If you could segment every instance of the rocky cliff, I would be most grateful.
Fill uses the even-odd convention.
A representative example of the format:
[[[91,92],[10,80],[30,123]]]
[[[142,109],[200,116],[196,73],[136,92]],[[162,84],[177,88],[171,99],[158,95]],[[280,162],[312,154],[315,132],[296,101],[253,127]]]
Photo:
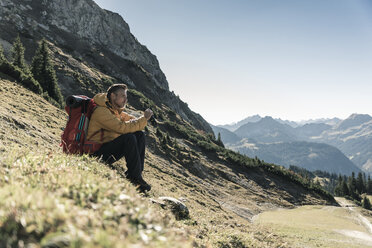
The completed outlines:
[[[140,65],[153,76],[153,81],[158,86],[164,89],[168,89],[168,83],[165,76],[161,70],[157,59],[145,46],[141,45],[131,33],[128,25],[120,15],[100,8],[94,1],[90,0],[41,0],[23,0],[19,1],[15,0],[0,0],[1,7],[0,14],[4,24],[13,22],[20,32],[29,34],[33,36],[38,34],[45,35],[55,41],[60,45],[72,45],[63,37],[54,35],[55,29],[59,29],[74,35],[78,38],[87,40],[90,44],[101,46],[121,57],[135,62]]]
[[[92,95],[107,88],[111,83],[124,82],[153,99],[158,104],[166,104],[180,115],[199,129],[212,133],[211,129],[207,122],[200,116],[191,111],[173,92],[169,92],[168,82],[164,74],[161,70],[157,58],[131,34],[129,26],[120,15],[101,9],[93,0],[0,0],[0,42],[5,49],[5,53],[9,55],[11,44],[17,35],[20,35],[22,41],[26,47],[26,60],[30,62],[39,40],[45,38],[52,44],[57,66],[57,75],[62,92],[64,96],[75,93]],[[93,71],[88,72],[79,66],[73,66],[81,63],[98,69],[100,73]]]

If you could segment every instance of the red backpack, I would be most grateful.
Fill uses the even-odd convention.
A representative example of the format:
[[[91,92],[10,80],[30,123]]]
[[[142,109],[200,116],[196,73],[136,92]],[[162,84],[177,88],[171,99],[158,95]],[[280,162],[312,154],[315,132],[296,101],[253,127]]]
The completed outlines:
[[[66,97],[66,103],[65,110],[69,115],[67,123],[65,128],[61,136],[61,144],[64,153],[71,154],[76,154],[93,153],[100,148],[101,144],[94,142],[86,140],[87,130],[88,132],[89,121],[93,112],[97,106],[93,99],[86,96],[80,95],[74,95]],[[103,130],[99,130],[101,131],[101,140],[103,140]],[[96,133],[92,135],[93,137]]]

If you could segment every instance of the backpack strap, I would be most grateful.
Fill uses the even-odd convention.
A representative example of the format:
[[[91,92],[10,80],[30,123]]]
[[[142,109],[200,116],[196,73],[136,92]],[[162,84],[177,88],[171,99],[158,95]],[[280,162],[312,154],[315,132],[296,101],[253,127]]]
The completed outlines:
[[[87,113],[88,109],[88,105],[90,101],[90,99],[88,100],[84,100],[82,105],[83,105],[81,109],[82,109],[82,113]]]

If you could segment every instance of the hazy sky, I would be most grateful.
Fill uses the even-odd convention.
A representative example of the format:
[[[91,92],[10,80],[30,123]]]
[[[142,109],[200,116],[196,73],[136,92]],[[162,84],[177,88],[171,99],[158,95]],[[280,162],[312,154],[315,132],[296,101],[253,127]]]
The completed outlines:
[[[119,13],[129,25],[132,33],[158,58],[161,67],[167,78],[170,88],[196,112],[200,113],[206,120],[213,124],[225,124],[240,120],[248,116],[256,114],[263,116],[268,115],[278,118],[293,120],[327,117],[336,117],[345,118],[354,113],[363,113],[372,115],[372,0],[205,0],[94,0],[103,8]]]

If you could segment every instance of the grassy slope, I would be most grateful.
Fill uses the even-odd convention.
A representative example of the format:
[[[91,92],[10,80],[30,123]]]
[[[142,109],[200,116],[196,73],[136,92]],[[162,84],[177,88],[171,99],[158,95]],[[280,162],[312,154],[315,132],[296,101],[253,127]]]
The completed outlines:
[[[69,241],[71,245],[80,246],[125,247],[132,243],[150,247],[176,247],[199,246],[234,247],[291,247],[290,243],[285,242],[280,236],[270,234],[270,228],[251,225],[250,218],[261,211],[278,207],[292,207],[296,204],[323,204],[327,203],[314,193],[280,177],[257,168],[245,168],[229,162],[212,152],[203,152],[201,148],[173,131],[163,121],[150,125],[147,132],[148,142],[148,150],[146,156],[145,178],[153,185],[153,189],[148,196],[139,196],[133,187],[120,177],[118,171],[108,169],[105,165],[87,157],[66,156],[61,153],[58,146],[61,131],[66,121],[66,114],[18,85],[5,80],[0,80],[0,205],[0,240],[15,241],[22,238],[26,242],[40,243]],[[171,196],[184,199],[191,212],[189,220],[177,221],[170,212],[149,203],[148,197],[155,198],[159,196]],[[156,133],[156,128],[170,133],[173,145],[160,145],[161,141]],[[152,104],[147,100],[131,94],[133,106],[139,108],[144,104]],[[164,107],[157,110],[169,114],[163,119],[172,119],[177,122],[181,122],[179,117]],[[119,170],[126,163],[120,160],[117,164]],[[130,111],[137,112],[132,106]]]
[[[365,216],[370,216],[366,220],[371,221],[371,213],[359,207],[348,208],[344,208],[332,206],[303,206],[298,208],[289,210],[283,209],[274,211],[270,211],[260,214],[255,222],[261,226],[270,226],[274,232],[289,240],[296,240],[292,247],[324,247],[355,248],[368,247],[372,246],[372,236],[368,227],[363,224],[361,220],[361,214]]]

